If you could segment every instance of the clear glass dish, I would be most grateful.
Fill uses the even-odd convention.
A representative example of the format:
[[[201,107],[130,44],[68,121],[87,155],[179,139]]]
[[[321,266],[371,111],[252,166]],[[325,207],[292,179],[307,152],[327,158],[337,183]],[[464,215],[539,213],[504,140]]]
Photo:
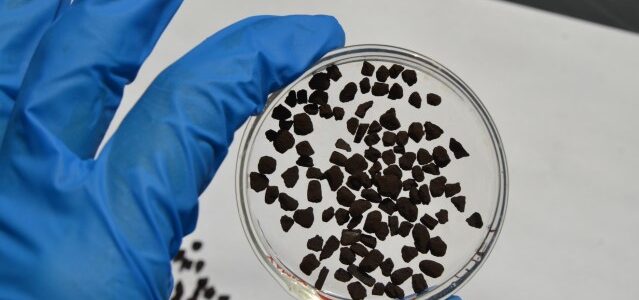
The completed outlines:
[[[278,221],[283,214],[292,216],[291,212],[283,212],[277,204],[265,205],[264,193],[257,193],[249,188],[249,174],[256,170],[260,157],[267,155],[275,157],[278,163],[277,170],[269,179],[283,186],[279,173],[295,163],[298,156],[294,148],[283,154],[277,153],[265,136],[265,130],[278,128],[278,121],[271,118],[273,108],[284,101],[290,90],[308,89],[308,82],[312,75],[332,65],[338,66],[343,76],[338,82],[331,82],[330,99],[337,99],[340,90],[348,81],[358,83],[362,76],[360,72],[364,60],[378,67],[382,64],[388,67],[395,63],[417,71],[418,82],[412,86],[405,87],[403,101],[376,101],[365,117],[370,121],[392,107],[396,109],[403,128],[415,119],[421,122],[431,121],[445,130],[439,140],[418,142],[415,146],[430,145],[448,146],[449,137],[455,137],[471,155],[457,161],[450,153],[453,162],[441,172],[452,182],[460,182],[467,201],[464,213],[457,211],[448,198],[433,198],[430,205],[419,210],[419,217],[425,212],[432,216],[443,207],[449,211],[449,222],[431,229],[431,236],[443,236],[449,247],[445,256],[434,259],[445,267],[443,274],[435,279],[427,277],[428,290],[416,295],[411,288],[410,277],[403,285],[406,299],[441,299],[453,294],[471,278],[486,260],[500,232],[505,215],[508,190],[508,177],[505,155],[498,132],[490,116],[479,99],[464,82],[449,70],[432,59],[408,50],[384,45],[359,45],[343,48],[329,53],[314,66],[287,87],[271,95],[263,113],[250,119],[243,134],[237,161],[236,188],[238,207],[245,233],[257,257],[274,278],[294,297],[300,299],[350,299],[346,284],[333,279],[335,268],[342,266],[337,262],[338,251],[324,264],[331,270],[321,291],[314,288],[314,283],[321,267],[308,276],[300,271],[299,263],[305,255],[312,252],[306,248],[306,241],[317,233],[325,238],[333,234],[339,238],[340,228],[333,221],[326,223],[321,221],[321,213],[326,207],[336,204],[329,189],[323,188],[324,200],[320,203],[309,203],[314,207],[315,223],[309,230],[296,225],[286,234]],[[330,100],[348,112],[341,122],[316,117],[315,130],[312,135],[296,138],[296,142],[307,139],[315,148],[314,162],[324,171],[337,138],[344,138],[354,149],[350,154],[361,151],[365,145],[352,143],[353,136],[344,129],[346,121],[361,101],[345,103]],[[407,264],[401,259],[400,250],[403,245],[412,245],[411,235],[404,238],[398,235],[377,244],[395,263],[395,268],[409,266],[419,273],[420,256]],[[285,191],[300,201],[300,209],[309,205],[306,196],[306,184],[299,183],[293,188]],[[408,105],[406,99],[413,90],[422,94],[423,101],[420,110]],[[481,213],[484,226],[479,229],[468,226],[466,220],[472,212]],[[426,94],[432,92],[441,96],[441,105],[434,106],[426,104]],[[377,270],[371,273],[373,277],[388,280]],[[367,299],[381,299],[387,296],[372,296],[369,288]],[[300,181],[305,180],[305,168],[300,168]],[[291,110],[294,114],[303,110],[299,105]],[[418,149],[407,145],[406,152]],[[367,93],[364,100],[376,98]]]

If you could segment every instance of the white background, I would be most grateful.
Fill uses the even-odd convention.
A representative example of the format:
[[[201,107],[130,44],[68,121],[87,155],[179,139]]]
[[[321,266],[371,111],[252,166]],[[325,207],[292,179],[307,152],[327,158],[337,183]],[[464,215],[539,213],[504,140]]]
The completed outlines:
[[[639,266],[639,192],[638,173],[639,119],[634,116],[639,109],[639,36],[596,25],[501,2],[487,1],[226,1],[190,0],[185,2],[140,72],[137,81],[126,89],[122,106],[109,131],[110,135],[126,113],[158,73],[209,35],[241,18],[257,14],[331,14],[339,19],[347,34],[347,44],[378,43],[404,47],[424,54],[446,65],[470,85],[484,102],[500,130],[506,149],[511,179],[509,208],[505,227],[493,253],[479,273],[459,294],[467,299],[638,299],[639,291],[635,271]],[[208,190],[202,195],[200,217],[195,236],[205,240],[204,251],[208,264],[206,269],[218,291],[230,293],[233,299],[288,299],[287,295],[259,264],[243,234],[236,210],[234,190],[234,170],[240,131],[227,157]]]

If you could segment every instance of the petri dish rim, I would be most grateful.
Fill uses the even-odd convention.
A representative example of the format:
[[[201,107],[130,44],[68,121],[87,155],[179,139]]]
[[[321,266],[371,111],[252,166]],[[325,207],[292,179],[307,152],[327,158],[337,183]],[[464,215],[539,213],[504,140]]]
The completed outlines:
[[[283,91],[287,91],[308,76],[322,70],[327,66],[333,64],[339,65],[340,61],[358,58],[364,60],[369,56],[381,57],[419,69],[426,69],[439,76],[439,79],[454,86],[468,102],[472,104],[475,110],[479,114],[490,137],[498,166],[498,198],[492,221],[488,228],[488,232],[475,253],[457,273],[440,285],[423,295],[407,295],[405,299],[440,299],[452,295],[468,282],[484,263],[491,252],[503,226],[508,200],[508,171],[504,147],[496,127],[490,115],[479,98],[458,76],[438,62],[424,55],[399,47],[377,44],[363,44],[341,48],[328,53],[313,66],[286,87],[270,95],[264,110],[261,114],[250,118],[242,134],[236,165],[236,182],[235,187],[238,210],[244,231],[253,251],[260,262],[277,282],[292,296],[302,299],[344,299],[337,296],[318,291],[309,283],[298,277],[268,252],[271,248],[260,229],[251,216],[248,200],[248,174],[247,163],[249,150],[254,142],[255,133],[260,127],[261,122],[272,108],[273,101],[278,98]]]

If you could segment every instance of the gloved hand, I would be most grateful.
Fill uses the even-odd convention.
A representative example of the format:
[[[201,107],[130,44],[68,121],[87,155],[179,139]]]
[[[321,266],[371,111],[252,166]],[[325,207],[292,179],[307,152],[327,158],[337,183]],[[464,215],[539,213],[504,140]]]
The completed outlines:
[[[269,93],[286,85],[327,52],[344,44],[344,34],[336,19],[326,16],[252,17],[239,22],[213,35],[159,75],[129,114],[98,157],[94,156],[121,98],[124,86],[131,82],[181,2],[172,0],[108,0],[76,1],[71,7],[55,0],[26,1],[0,0],[0,239],[0,299],[169,299],[172,285],[170,259],[178,250],[182,238],[193,230],[197,219],[198,196],[206,187],[226,154],[234,132],[248,117],[261,111]]]

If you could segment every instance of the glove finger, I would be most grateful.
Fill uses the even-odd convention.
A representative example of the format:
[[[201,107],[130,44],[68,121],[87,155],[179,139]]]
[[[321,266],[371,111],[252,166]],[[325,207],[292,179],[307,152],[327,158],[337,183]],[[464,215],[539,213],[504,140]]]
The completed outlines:
[[[93,0],[74,2],[56,22],[47,30],[34,54],[21,86],[14,109],[7,126],[5,141],[1,154],[23,153],[31,148],[29,155],[51,157],[62,152],[74,154],[81,159],[92,159],[120,102],[124,86],[133,80],[142,64],[182,1],[178,0],[159,1],[155,0]]]
[[[109,188],[111,207],[121,210],[112,215],[130,219],[140,218],[151,228],[134,228],[135,232],[156,232],[162,234],[158,238],[173,255],[177,250],[182,237],[193,230],[197,215],[197,197],[206,187],[225,156],[234,133],[249,117],[261,111],[269,93],[281,88],[296,78],[327,52],[344,44],[344,33],[340,25],[332,16],[288,16],[284,17],[260,16],[243,20],[210,37],[162,73],[133,108],[102,152],[97,162],[97,174],[110,180]],[[148,240],[139,246],[152,245]],[[126,191],[129,187],[136,191]],[[132,206],[140,208],[132,211]],[[147,200],[138,191],[142,191]]]

